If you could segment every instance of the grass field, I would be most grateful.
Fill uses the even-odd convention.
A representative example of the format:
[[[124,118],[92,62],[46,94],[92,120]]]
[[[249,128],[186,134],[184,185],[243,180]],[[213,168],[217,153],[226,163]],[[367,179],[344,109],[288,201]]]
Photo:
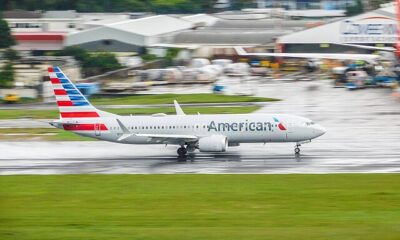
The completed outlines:
[[[343,174],[341,175],[70,175],[48,176],[0,176],[0,240],[14,239],[184,239],[307,239],[400,239],[400,174]]]
[[[218,103],[241,102],[262,102],[279,101],[279,99],[271,98],[258,97],[244,96],[231,95],[215,94],[157,94],[153,95],[138,95],[123,97],[94,97],[89,100],[95,105],[118,105],[125,104],[123,105],[136,104],[172,104],[173,100],[177,100],[180,104],[189,103]]]
[[[11,110],[0,110],[0,119],[15,119],[22,118],[45,119],[57,119],[59,116],[59,110],[25,110],[13,109]],[[184,107],[183,110],[188,114],[196,114],[199,112],[202,114],[211,114],[220,113],[224,114],[231,113],[250,113],[259,109],[259,106],[246,106],[242,107]],[[132,114],[139,115],[144,115],[158,113],[175,114],[175,108],[169,107],[162,107],[160,108],[132,108],[116,109],[112,108],[108,109],[102,109],[102,110],[110,112],[117,114],[126,115]]]
[[[0,128],[0,141],[97,141],[96,139],[87,137],[80,136],[71,132],[60,129],[54,128]]]

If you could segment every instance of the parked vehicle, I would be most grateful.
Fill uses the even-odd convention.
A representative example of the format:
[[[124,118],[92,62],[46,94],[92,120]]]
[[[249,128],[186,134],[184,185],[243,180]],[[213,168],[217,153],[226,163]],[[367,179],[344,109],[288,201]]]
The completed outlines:
[[[6,103],[16,103],[20,101],[20,96],[19,96],[16,94],[7,94],[7,95],[3,97],[3,101]]]
[[[346,85],[345,85],[347,89],[352,90],[364,88],[368,85],[372,85],[373,80],[372,79],[365,71],[350,71],[346,73],[346,77],[347,81]]]

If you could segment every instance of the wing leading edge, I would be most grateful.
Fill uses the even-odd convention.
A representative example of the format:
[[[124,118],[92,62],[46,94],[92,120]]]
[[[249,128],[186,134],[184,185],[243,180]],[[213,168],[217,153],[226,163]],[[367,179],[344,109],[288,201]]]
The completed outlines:
[[[349,60],[362,60],[370,62],[374,62],[376,60],[381,57],[379,55],[367,54],[344,54],[322,53],[247,53],[243,48],[239,47],[235,47],[235,49],[240,56],[250,56],[271,57],[294,58],[318,59],[326,59]]]

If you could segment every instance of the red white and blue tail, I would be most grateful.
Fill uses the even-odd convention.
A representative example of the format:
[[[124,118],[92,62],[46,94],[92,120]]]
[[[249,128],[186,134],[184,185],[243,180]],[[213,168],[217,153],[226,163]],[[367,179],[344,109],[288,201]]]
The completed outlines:
[[[48,70],[51,83],[53,88],[57,103],[60,113],[60,118],[96,118],[100,117],[113,116],[113,114],[102,111],[95,108],[68,78],[61,70],[60,68],[55,66],[56,67],[49,67]]]

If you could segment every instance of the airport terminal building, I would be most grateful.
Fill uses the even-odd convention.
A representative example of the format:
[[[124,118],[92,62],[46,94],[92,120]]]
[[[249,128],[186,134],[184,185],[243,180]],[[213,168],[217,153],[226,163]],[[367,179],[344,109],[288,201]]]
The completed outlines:
[[[393,6],[369,12],[349,18],[337,20],[327,24],[307,29],[279,37],[277,40],[281,52],[295,53],[300,52],[332,53],[341,52],[352,51],[361,53],[370,52],[370,50],[365,50],[336,44],[359,44],[371,46],[377,46],[381,47],[388,46],[392,47],[397,40],[397,25],[395,9]]]

